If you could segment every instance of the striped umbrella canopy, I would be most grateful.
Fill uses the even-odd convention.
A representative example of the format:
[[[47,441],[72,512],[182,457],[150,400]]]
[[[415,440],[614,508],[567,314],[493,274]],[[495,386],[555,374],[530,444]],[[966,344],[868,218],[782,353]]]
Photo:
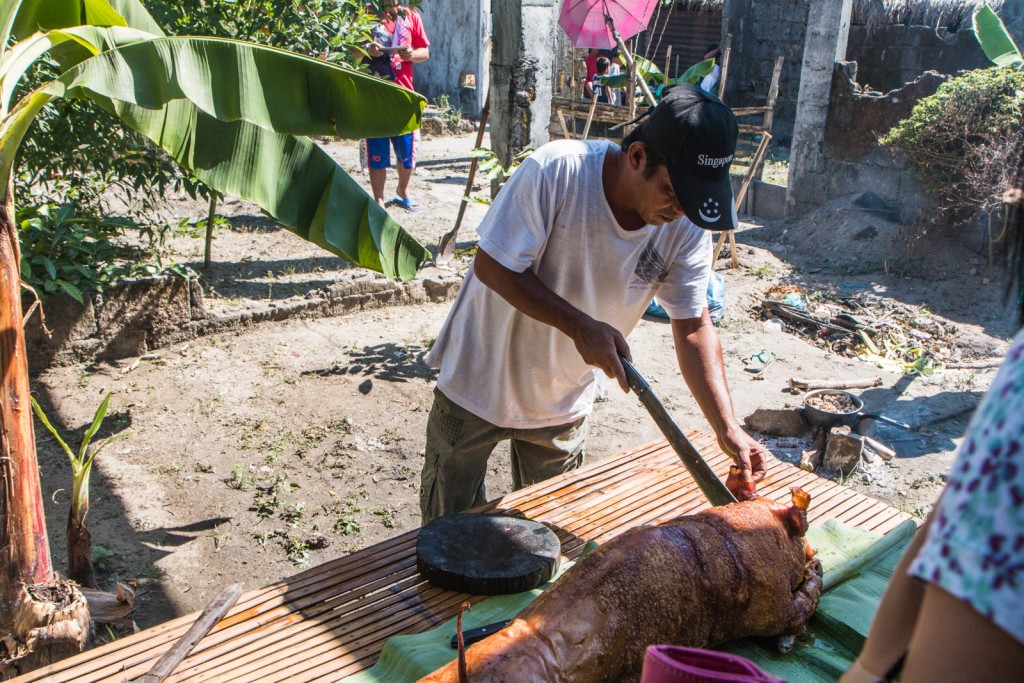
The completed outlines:
[[[646,29],[659,0],[564,0],[558,23],[576,47],[606,49],[614,48],[617,44],[612,28],[608,24],[609,17],[615,29],[623,40],[627,39]]]

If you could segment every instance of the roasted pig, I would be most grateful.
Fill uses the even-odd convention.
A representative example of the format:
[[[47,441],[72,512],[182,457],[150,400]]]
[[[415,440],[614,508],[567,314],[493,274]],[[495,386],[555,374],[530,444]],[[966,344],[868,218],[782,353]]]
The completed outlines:
[[[712,509],[657,525],[635,528],[607,542],[572,568],[500,631],[465,651],[469,683],[580,682],[622,681],[638,678],[646,646],[653,644],[673,644],[706,648],[740,637],[794,635],[802,630],[817,607],[822,585],[822,570],[804,538],[809,495],[794,487],[791,507],[756,496],[734,471],[727,483],[742,502]],[[460,682],[457,660],[419,681],[423,683]]]

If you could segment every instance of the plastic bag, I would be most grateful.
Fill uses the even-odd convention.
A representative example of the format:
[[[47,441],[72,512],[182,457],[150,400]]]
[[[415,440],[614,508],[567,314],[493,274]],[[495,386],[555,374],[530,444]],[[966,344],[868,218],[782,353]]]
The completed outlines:
[[[719,273],[712,271],[708,282],[707,293],[707,300],[709,312],[712,322],[717,325],[725,313],[726,297],[725,283],[724,279]]]

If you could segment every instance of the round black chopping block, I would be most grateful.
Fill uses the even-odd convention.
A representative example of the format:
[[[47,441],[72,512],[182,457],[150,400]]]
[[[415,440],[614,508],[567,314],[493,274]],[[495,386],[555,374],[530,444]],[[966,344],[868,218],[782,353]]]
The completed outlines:
[[[417,564],[419,572],[433,585],[466,593],[486,595],[511,594],[533,589],[548,581],[557,572],[560,562],[560,543],[556,535],[540,522],[516,517],[480,514],[451,514],[439,518],[422,527],[417,540]]]

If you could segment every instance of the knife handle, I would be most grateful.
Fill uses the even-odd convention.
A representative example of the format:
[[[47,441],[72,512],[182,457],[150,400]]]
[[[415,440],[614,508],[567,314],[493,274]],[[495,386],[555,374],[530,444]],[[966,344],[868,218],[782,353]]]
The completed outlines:
[[[464,630],[463,635],[464,642],[466,646],[483,639],[501,630],[508,624],[508,620],[503,620],[468,630]],[[458,648],[457,634],[452,636],[450,643],[451,648],[456,649]]]

